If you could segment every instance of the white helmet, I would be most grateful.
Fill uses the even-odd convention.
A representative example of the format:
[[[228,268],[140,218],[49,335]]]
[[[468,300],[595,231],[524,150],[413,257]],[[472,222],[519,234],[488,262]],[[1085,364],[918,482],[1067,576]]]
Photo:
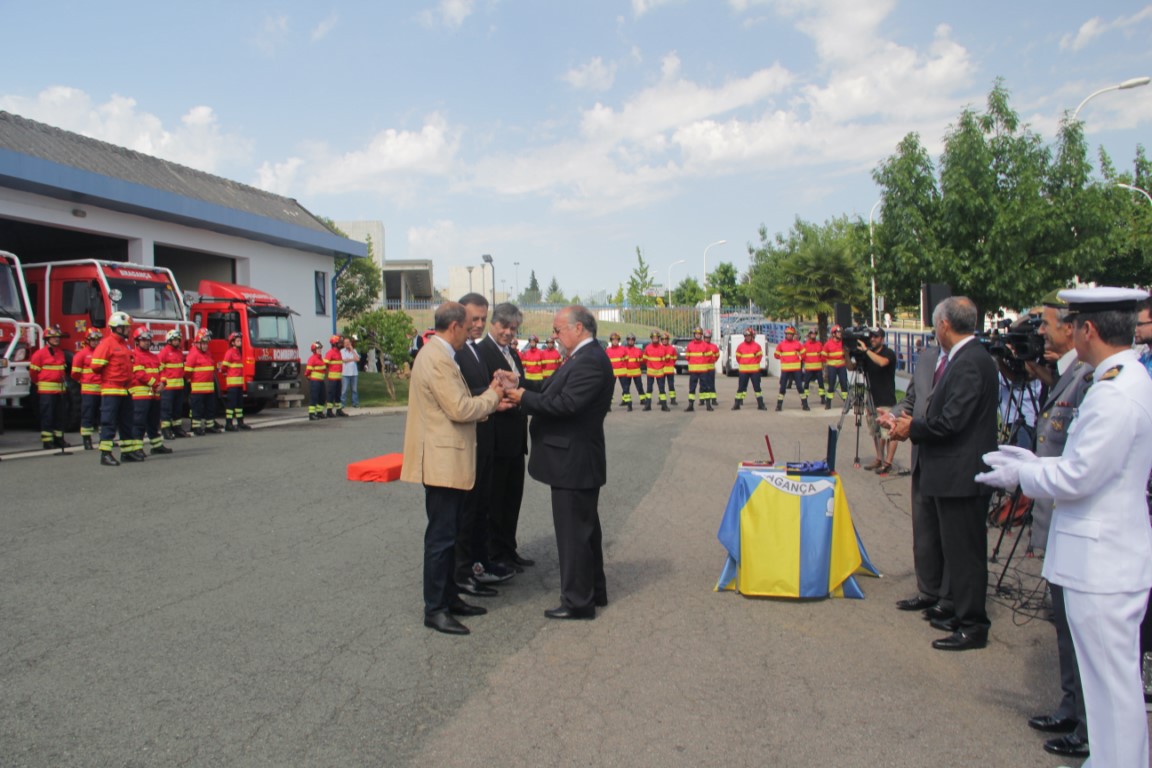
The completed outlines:
[[[108,320],[108,327],[112,328],[123,327],[130,327],[132,323],[132,319],[127,313],[118,311],[113,313]]]

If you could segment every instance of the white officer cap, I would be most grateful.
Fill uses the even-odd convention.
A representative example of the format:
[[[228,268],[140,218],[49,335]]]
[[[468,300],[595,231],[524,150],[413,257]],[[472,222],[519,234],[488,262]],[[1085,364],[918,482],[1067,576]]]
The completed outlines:
[[[1111,311],[1134,311],[1137,303],[1149,297],[1149,292],[1140,289],[1111,287],[1071,289],[1060,291],[1058,297],[1067,303],[1069,311],[1079,313],[1089,313]]]

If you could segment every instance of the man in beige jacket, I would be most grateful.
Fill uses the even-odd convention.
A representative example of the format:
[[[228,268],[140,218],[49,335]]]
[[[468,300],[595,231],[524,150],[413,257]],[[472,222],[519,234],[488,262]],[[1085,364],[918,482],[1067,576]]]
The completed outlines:
[[[472,397],[454,359],[454,352],[462,348],[467,337],[464,306],[449,301],[438,307],[435,314],[435,335],[429,339],[414,362],[410,384],[408,412],[405,431],[402,481],[424,484],[428,522],[425,535],[424,576],[425,626],[447,634],[467,635],[470,631],[453,616],[481,616],[487,610],[461,601],[453,578],[454,550],[458,517],[467,493],[475,483],[476,453],[476,423],[502,407],[503,387],[496,378],[483,394]]]

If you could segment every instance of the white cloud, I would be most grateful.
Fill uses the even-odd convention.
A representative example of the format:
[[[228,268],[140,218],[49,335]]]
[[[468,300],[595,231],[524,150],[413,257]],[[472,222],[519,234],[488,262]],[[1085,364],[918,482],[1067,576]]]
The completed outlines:
[[[1070,34],[1063,36],[1060,42],[1060,49],[1076,52],[1082,49],[1098,38],[1108,33],[1119,30],[1130,34],[1131,28],[1152,19],[1152,5],[1148,5],[1134,14],[1127,16],[1121,16],[1109,22],[1104,21],[1101,17],[1094,17],[1083,23],[1074,35]]]
[[[287,39],[289,28],[288,18],[283,15],[265,17],[257,33],[253,39],[253,43],[259,53],[266,57],[274,57],[279,49]]]
[[[474,11],[475,0],[441,0],[436,6],[421,13],[420,18],[424,24],[431,27],[438,26],[443,26],[451,28],[460,28],[464,22]]]
[[[330,32],[335,28],[339,20],[338,15],[334,13],[320,22],[317,26],[313,28],[310,34],[310,38],[314,43],[327,37]]]
[[[614,63],[605,64],[601,57],[596,57],[585,64],[571,69],[563,75],[563,79],[572,87],[578,90],[586,90],[605,91],[611,89],[615,78],[616,68]]]
[[[203,105],[193,106],[180,119],[180,126],[167,129],[158,116],[139,110],[135,99],[114,95],[102,104],[94,104],[88,94],[78,89],[62,86],[46,88],[34,98],[0,97],[0,108],[22,116],[103,141],[211,173],[220,173],[224,166],[248,161],[252,150],[251,142],[243,137],[221,131],[217,117],[211,107]]]
[[[658,7],[671,4],[675,2],[682,2],[682,0],[631,0],[631,3],[634,16],[638,18]]]

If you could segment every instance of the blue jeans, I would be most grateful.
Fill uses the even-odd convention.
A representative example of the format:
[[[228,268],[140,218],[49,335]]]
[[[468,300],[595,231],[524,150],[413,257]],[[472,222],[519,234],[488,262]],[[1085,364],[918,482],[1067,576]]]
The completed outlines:
[[[352,407],[360,407],[358,393],[358,376],[343,376],[342,379],[343,384],[341,398],[341,407],[348,406],[349,393],[351,393]]]

